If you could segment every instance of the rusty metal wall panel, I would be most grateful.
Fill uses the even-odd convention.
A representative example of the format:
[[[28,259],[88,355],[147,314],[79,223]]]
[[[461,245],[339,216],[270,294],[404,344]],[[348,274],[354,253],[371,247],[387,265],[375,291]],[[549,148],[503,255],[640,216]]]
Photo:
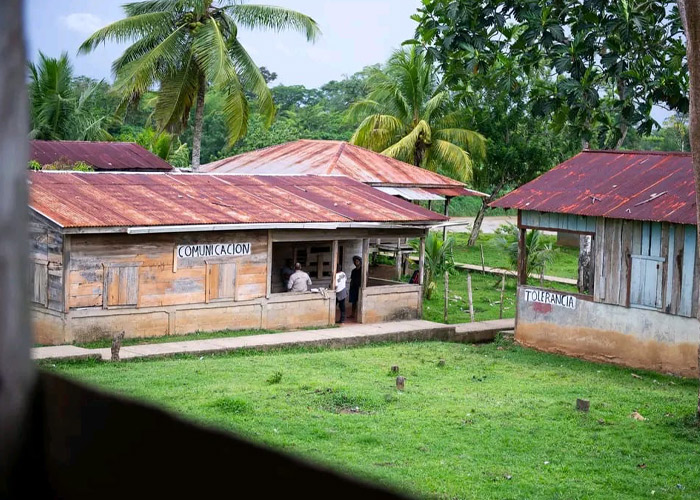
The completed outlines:
[[[611,151],[584,151],[491,204],[492,207],[511,208],[546,212],[604,217],[609,218],[692,224],[696,224],[695,192],[692,167],[692,156],[688,153]]]
[[[174,168],[164,160],[137,144],[124,142],[55,141],[43,141],[35,140],[30,142],[31,153],[30,158],[44,165],[60,161],[76,162],[81,161],[93,166],[97,171],[170,171]]]
[[[273,176],[194,174],[164,174],[48,172],[29,172],[30,207],[64,227],[116,227],[201,224],[342,222],[397,222],[442,221],[445,217],[408,202],[383,193],[362,183],[341,176]]]

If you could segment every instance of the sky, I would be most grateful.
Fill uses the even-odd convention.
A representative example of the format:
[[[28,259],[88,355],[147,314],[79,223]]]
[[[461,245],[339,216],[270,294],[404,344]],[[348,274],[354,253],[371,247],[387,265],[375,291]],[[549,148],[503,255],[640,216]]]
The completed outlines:
[[[393,49],[399,48],[402,41],[412,38],[416,24],[410,17],[420,5],[420,0],[265,0],[259,2],[297,10],[315,19],[324,34],[314,43],[307,42],[303,35],[295,32],[239,31],[239,38],[257,64],[277,73],[275,84],[295,85],[300,84],[310,88],[318,87],[331,80],[336,80],[359,71],[366,66],[385,61]],[[109,42],[87,55],[77,55],[78,46],[94,31],[125,16],[120,6],[130,0],[25,0],[25,30],[30,58],[35,60],[39,51],[55,58],[65,51],[69,54],[76,74],[112,81],[111,62],[119,56],[125,47]]]

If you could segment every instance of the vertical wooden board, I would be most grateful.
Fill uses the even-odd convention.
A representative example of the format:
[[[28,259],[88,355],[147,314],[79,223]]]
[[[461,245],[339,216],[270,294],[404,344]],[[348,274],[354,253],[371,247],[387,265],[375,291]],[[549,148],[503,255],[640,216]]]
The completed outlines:
[[[586,217],[587,232],[596,233],[597,229],[597,218],[593,217]]]
[[[644,274],[642,282],[643,289],[642,290],[642,305],[650,307],[654,307],[656,303],[657,291],[657,286],[658,266],[659,264],[654,261],[642,261],[644,264]]]
[[[539,221],[537,217],[537,213],[529,210],[521,211],[521,224],[528,226],[534,226],[538,225]]]
[[[105,274],[105,305],[108,306],[118,305],[119,301],[119,268],[115,267],[107,267]]]
[[[218,265],[218,274],[217,278],[218,282],[218,296],[215,298],[234,298],[235,291],[237,283],[236,282],[236,263],[222,263]]]
[[[41,305],[46,306],[48,302],[48,262],[34,262],[32,272],[32,283],[33,287],[32,292],[32,301]]]
[[[568,214],[567,229],[575,231],[576,229],[577,231],[578,223],[578,216],[574,214]]]
[[[214,263],[208,263],[207,261],[206,266],[207,266],[206,281],[207,286],[206,301],[212,300],[218,298],[218,289],[219,283],[218,279],[219,273],[219,265]]]
[[[138,301],[138,266],[125,266],[119,268],[119,284],[118,289],[119,301],[119,305],[137,305]]]
[[[642,223],[639,221],[633,221],[633,231],[631,253],[634,255],[642,255]]]
[[[683,273],[683,259],[685,235],[683,225],[677,225],[675,229],[674,248],[674,252],[672,255],[672,261],[674,277],[671,285],[672,287],[672,292],[669,310],[670,314],[679,314],[681,299],[681,288],[683,280],[682,271]]]
[[[618,299],[618,304],[626,306],[628,297],[629,267],[629,257],[631,253],[632,240],[634,229],[632,221],[622,220],[621,223],[621,248],[620,285]]]
[[[630,304],[642,304],[643,300],[642,296],[645,279],[645,269],[640,258],[633,257],[631,261],[630,297]]]
[[[650,247],[651,227],[650,222],[644,221],[642,224],[642,233],[641,248],[640,255],[649,256],[650,254]]]
[[[651,224],[650,249],[649,255],[657,257],[661,255],[661,242],[662,232],[661,223],[655,222]]]
[[[622,221],[617,219],[610,219],[606,221],[606,239],[610,244],[606,255],[609,259],[609,264],[606,279],[606,303],[614,304],[618,304],[621,278],[620,272],[621,266],[621,235]]]
[[[695,263],[693,275],[693,287],[691,307],[691,317],[698,317],[698,311],[700,296],[700,275],[699,277],[700,269],[700,254],[696,251],[697,247],[695,244],[694,249]],[[696,226],[690,226],[695,230],[696,230]],[[697,240],[697,231],[696,233],[696,242]]]
[[[695,227],[690,225],[684,225],[684,252],[682,262],[682,272],[681,293],[679,309],[679,315],[691,317],[692,311],[692,305],[693,285],[694,277],[696,232]]]
[[[595,219],[596,223],[594,253],[595,266],[594,291],[594,301],[601,302],[605,300],[606,273],[605,266],[605,255],[604,255],[606,243],[605,232],[605,218],[599,217]]]
[[[556,213],[551,213],[549,217],[549,227],[557,229],[559,228],[559,221],[561,217],[560,214]]]
[[[666,297],[667,295],[668,266],[669,239],[670,227],[670,223],[664,222],[661,227],[661,256],[663,260],[661,267],[661,281],[660,285],[661,297],[659,308],[665,308],[667,301]]]
[[[674,258],[675,254],[675,240],[676,224],[670,224],[668,228],[666,259],[665,292],[663,308],[667,312],[671,312],[671,306],[673,294],[673,284],[675,276],[675,262]]]
[[[540,213],[540,227],[546,228],[550,228],[551,226],[551,221],[550,223],[551,218],[549,213]]]

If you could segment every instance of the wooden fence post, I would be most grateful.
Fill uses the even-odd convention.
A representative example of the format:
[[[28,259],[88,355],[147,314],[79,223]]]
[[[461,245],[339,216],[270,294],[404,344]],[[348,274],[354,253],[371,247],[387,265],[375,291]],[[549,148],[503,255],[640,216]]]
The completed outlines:
[[[473,303],[472,287],[471,276],[469,273],[467,276],[468,299],[470,318],[471,322],[475,322]]]
[[[444,323],[448,323],[448,311],[449,295],[448,297],[449,291],[449,275],[447,271],[445,271],[444,276]]]
[[[504,296],[504,295],[506,276],[505,272],[502,275],[501,285],[500,300],[500,304],[499,319],[503,319]]]
[[[485,261],[484,257],[483,244],[480,244],[481,263],[482,265],[482,274],[486,275],[485,274]]]

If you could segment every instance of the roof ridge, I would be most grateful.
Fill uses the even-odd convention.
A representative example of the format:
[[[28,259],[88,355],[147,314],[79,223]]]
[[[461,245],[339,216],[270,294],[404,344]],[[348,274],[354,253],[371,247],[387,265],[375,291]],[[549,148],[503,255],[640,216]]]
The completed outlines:
[[[608,154],[645,155],[668,156],[681,156],[683,157],[692,156],[691,152],[672,151],[646,150],[621,150],[617,149],[609,150],[599,150],[585,149],[577,154],[588,153],[603,153]]]
[[[338,149],[334,155],[328,167],[325,172],[328,174],[334,170],[337,163],[339,159],[342,155],[344,151],[346,146],[348,143],[344,141],[342,141]]]

